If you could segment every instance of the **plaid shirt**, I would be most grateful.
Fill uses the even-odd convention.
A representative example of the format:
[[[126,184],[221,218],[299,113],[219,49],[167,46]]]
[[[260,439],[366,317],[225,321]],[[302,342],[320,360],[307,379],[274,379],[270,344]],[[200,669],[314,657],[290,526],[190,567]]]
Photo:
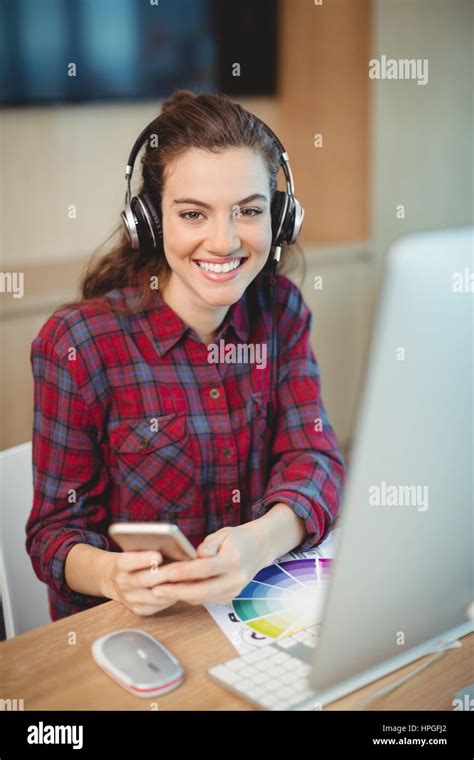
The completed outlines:
[[[138,292],[132,286],[111,291],[94,304],[84,304],[52,314],[31,344],[31,360],[34,379],[33,467],[34,500],[26,528],[26,546],[37,577],[48,585],[50,611],[53,621],[107,600],[74,592],[65,582],[64,567],[68,551],[78,542],[113,551],[121,550],[106,531],[114,521],[163,521],[177,524],[195,547],[210,533],[226,526],[237,526],[261,516],[277,502],[286,503],[305,523],[307,536],[295,550],[310,549],[325,539],[337,515],[345,479],[345,464],[322,403],[319,368],[310,344],[311,314],[298,287],[282,275],[277,275],[278,389],[274,397],[275,419],[269,419],[271,315],[267,272],[261,272],[227,313],[213,342],[222,349],[217,363],[200,337],[155,293],[152,307],[129,316],[113,313],[109,303],[125,299],[132,306]],[[254,356],[228,357],[229,344],[235,348],[259,347]],[[272,439],[269,478],[265,474],[265,441]]]

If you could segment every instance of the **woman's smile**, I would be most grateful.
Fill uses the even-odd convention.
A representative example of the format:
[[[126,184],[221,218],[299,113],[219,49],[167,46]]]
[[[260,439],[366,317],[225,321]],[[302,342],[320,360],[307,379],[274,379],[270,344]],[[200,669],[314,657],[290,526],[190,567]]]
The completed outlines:
[[[247,257],[231,257],[220,260],[208,259],[192,259],[194,264],[205,278],[215,282],[220,282],[234,279],[239,275],[242,268],[245,264]]]

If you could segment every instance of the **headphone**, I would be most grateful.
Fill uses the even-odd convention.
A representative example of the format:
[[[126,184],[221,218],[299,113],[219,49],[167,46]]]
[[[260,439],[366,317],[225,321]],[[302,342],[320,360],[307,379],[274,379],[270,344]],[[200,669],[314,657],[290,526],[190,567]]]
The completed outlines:
[[[267,124],[257,117],[255,117],[269,133],[280,149],[280,164],[286,179],[286,191],[275,190],[271,204],[271,219],[272,239],[269,259],[264,268],[271,271],[270,279],[272,310],[272,358],[270,370],[270,388],[269,419],[273,416],[274,367],[278,350],[275,320],[275,300],[276,268],[279,261],[283,243],[294,244],[300,233],[304,217],[304,210],[295,195],[293,178],[287,152],[279,139]],[[133,146],[126,165],[125,178],[127,182],[124,209],[121,213],[121,219],[133,250],[138,252],[146,246],[164,254],[162,225],[160,215],[154,206],[150,196],[145,190],[133,197],[131,193],[131,179],[136,158],[152,129],[155,119],[140,132]]]

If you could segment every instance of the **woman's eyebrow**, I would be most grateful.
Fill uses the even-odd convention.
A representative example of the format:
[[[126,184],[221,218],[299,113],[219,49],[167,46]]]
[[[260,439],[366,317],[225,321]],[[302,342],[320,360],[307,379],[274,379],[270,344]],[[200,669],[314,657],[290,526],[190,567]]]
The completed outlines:
[[[213,207],[211,205],[199,200],[187,197],[183,198],[175,199],[172,203],[172,205],[183,204],[188,204],[200,206],[209,210],[213,210]],[[249,196],[239,201],[237,201],[235,205],[242,205],[257,199],[267,202],[267,198],[265,195],[258,193]]]

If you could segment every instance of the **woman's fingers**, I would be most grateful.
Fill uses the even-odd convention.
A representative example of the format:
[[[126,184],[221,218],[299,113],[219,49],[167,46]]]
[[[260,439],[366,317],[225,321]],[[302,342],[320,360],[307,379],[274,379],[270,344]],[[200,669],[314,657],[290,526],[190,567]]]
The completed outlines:
[[[132,572],[146,568],[150,569],[158,567],[162,562],[163,558],[160,552],[154,551],[138,551],[136,552],[124,552],[118,555],[117,560],[117,568],[122,571],[127,572]]]
[[[145,605],[138,605],[131,610],[134,614],[142,616],[150,616],[155,614],[163,609],[163,607],[158,608]]]
[[[170,582],[171,583],[198,580],[214,577],[229,572],[232,568],[232,563],[228,556],[222,554],[211,558],[198,558],[191,560],[184,560],[175,562],[159,567],[153,575],[154,583],[153,585]]]
[[[137,589],[132,591],[126,592],[125,597],[127,607],[133,612],[137,614],[153,614],[174,604],[176,600],[159,600],[149,591],[145,589]],[[146,612],[142,611],[145,607],[149,610]]]
[[[127,573],[127,584],[129,587],[134,589],[139,588],[151,588],[159,583],[159,578],[157,568],[157,566],[153,566],[146,569],[133,571]]]
[[[232,574],[226,574],[221,576],[199,582],[181,583],[176,584],[172,583],[157,586],[150,592],[155,598],[171,599],[174,601],[182,601],[191,604],[197,604],[227,602],[233,598],[245,587],[246,583],[245,579],[241,578],[237,578]]]

